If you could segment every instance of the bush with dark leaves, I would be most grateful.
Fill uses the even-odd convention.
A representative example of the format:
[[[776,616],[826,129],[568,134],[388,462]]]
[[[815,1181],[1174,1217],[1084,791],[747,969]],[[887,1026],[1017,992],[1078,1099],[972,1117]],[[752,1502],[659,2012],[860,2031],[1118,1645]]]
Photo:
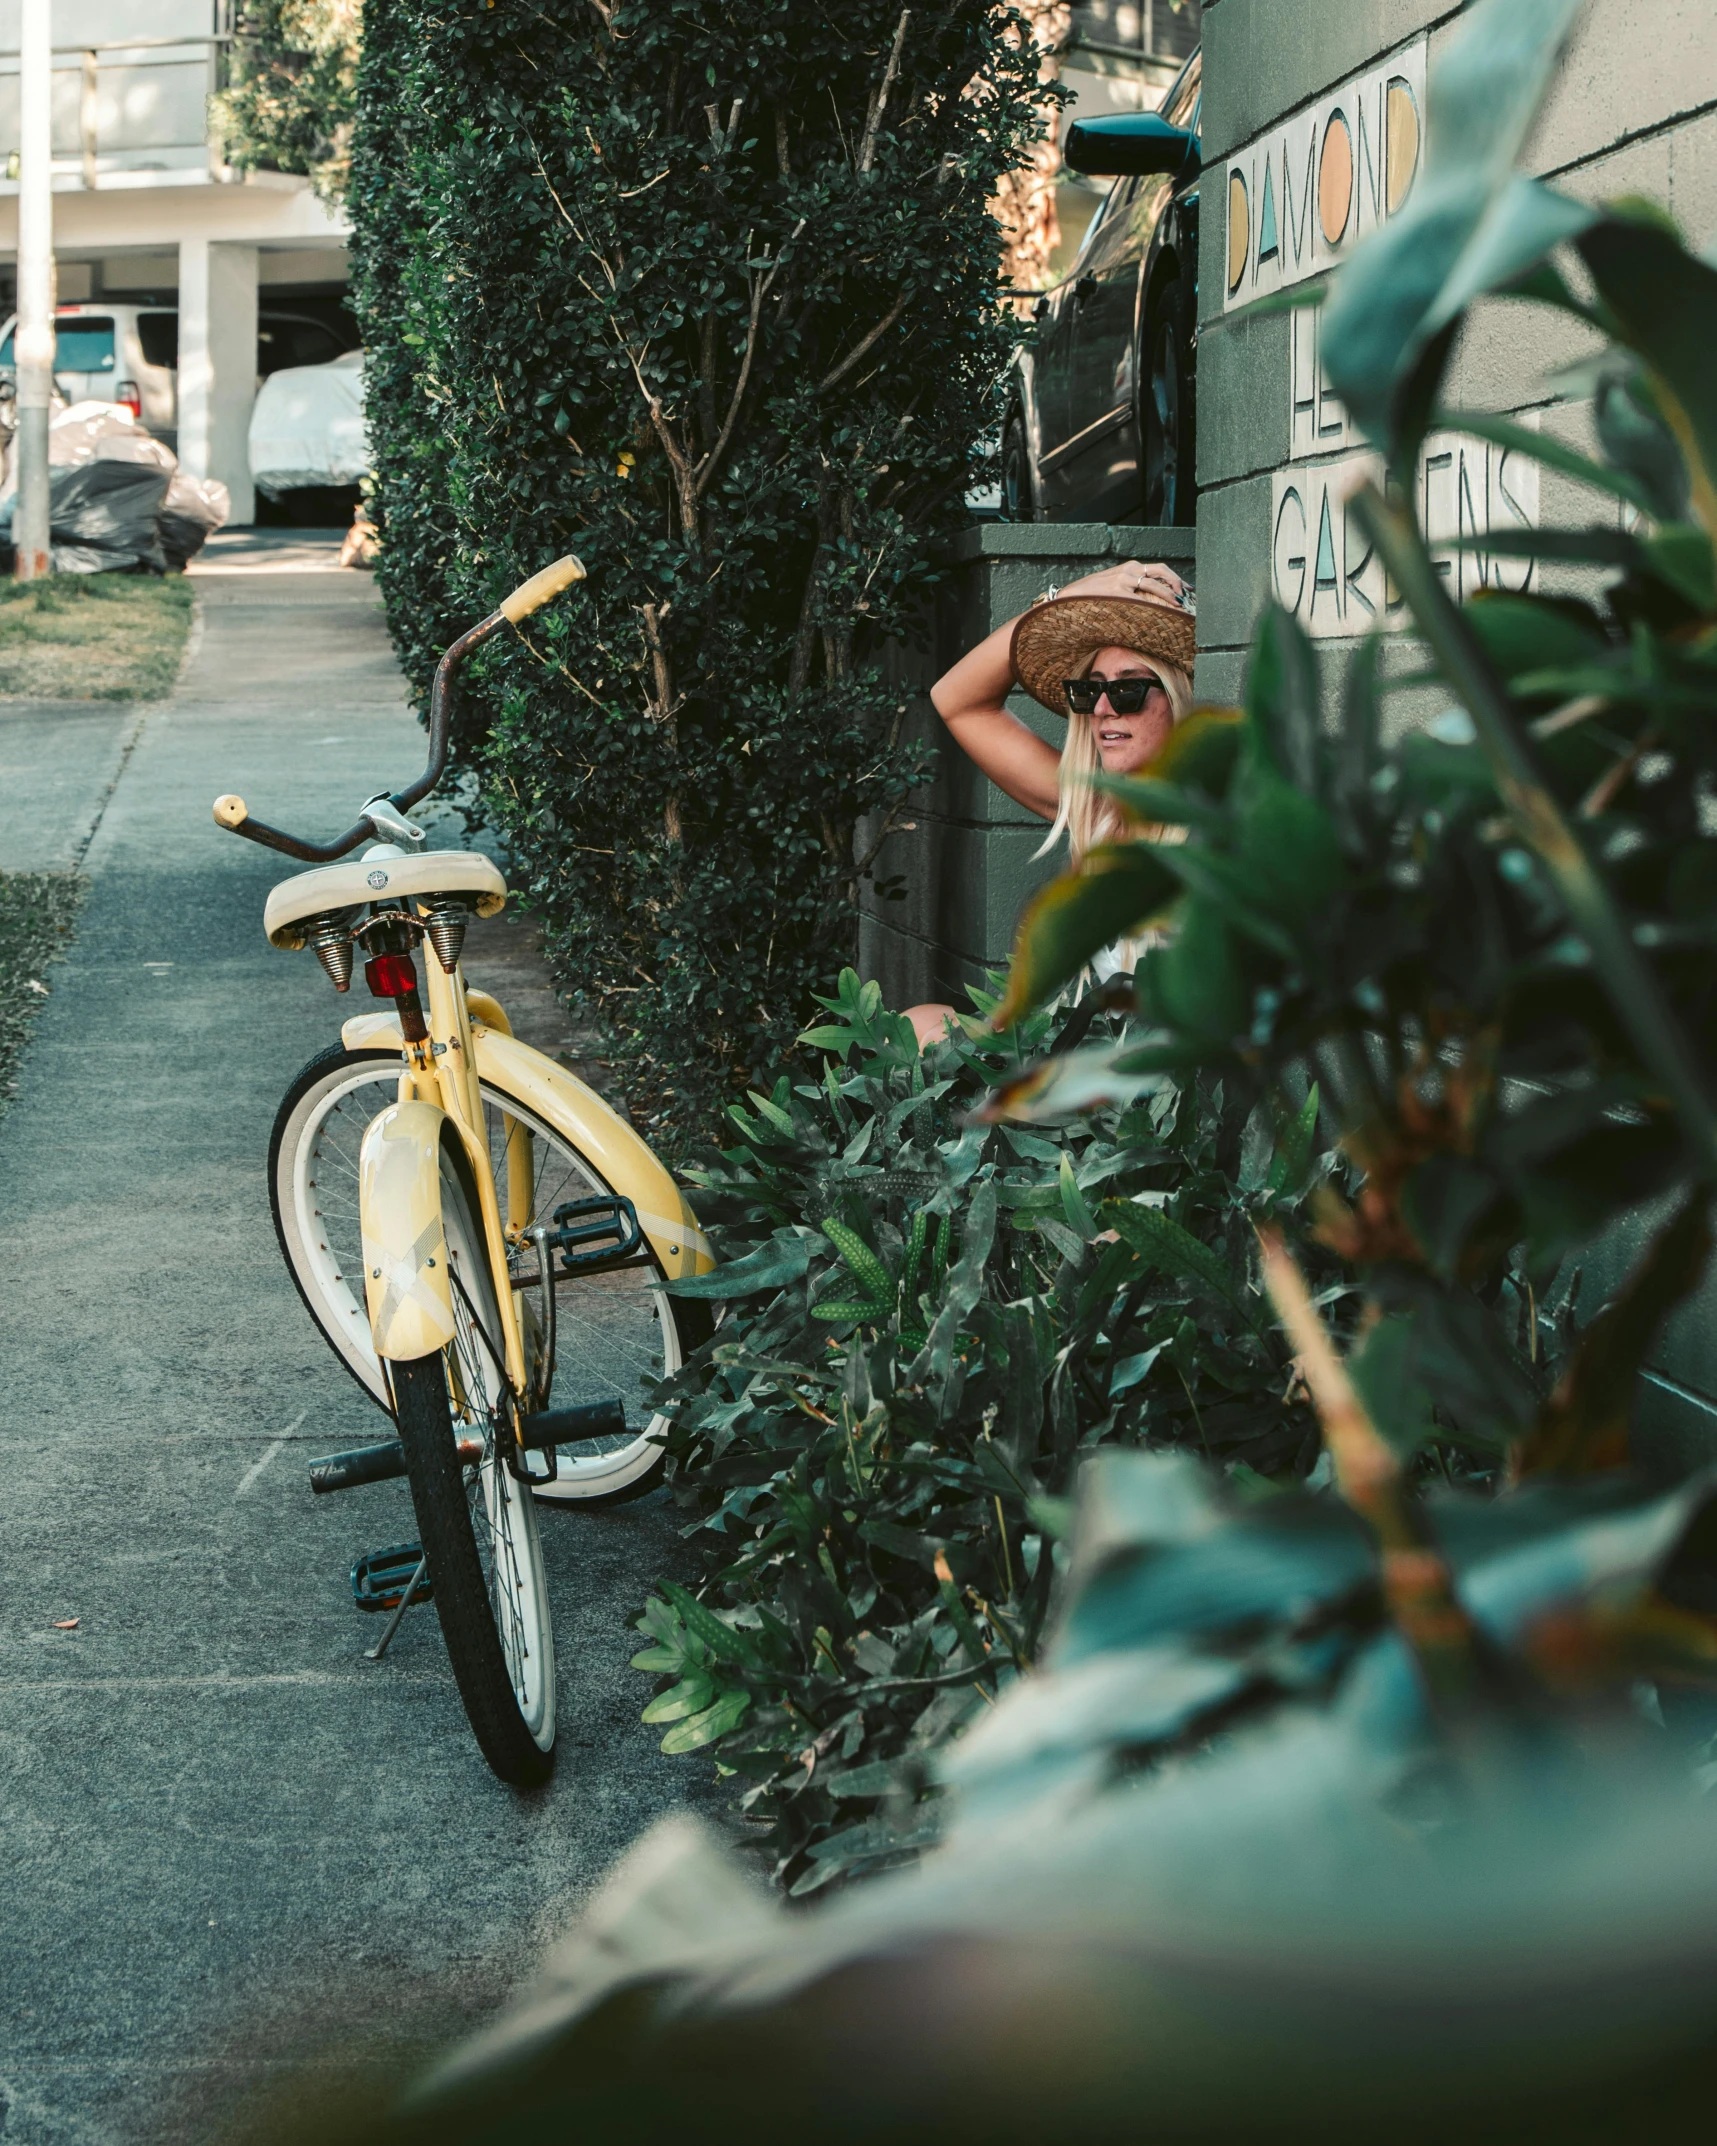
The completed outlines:
[[[779,1872],[798,1892],[910,1853],[934,1832],[935,1810],[921,1799],[925,1753],[994,1701],[1037,1651],[1050,1601],[1058,1507],[1084,1455],[1101,1445],[1190,1447],[1254,1487],[1310,1469],[1318,1434],[1253,1276],[1256,1219],[1293,1224],[1314,1169],[1315,1095],[1279,1126],[1196,1084],[1147,1079],[1132,1099],[1048,1129],[987,1122],[989,1101],[1048,1034],[1047,1014],[1023,1022],[1003,1046],[976,1021],[921,1057],[909,1026],[849,971],[807,1046],[827,1051],[822,1081],[781,1081],[729,1112],[739,1142],[689,1174],[723,1263],[676,1290],[724,1304],[720,1326],[672,1386],[670,1466],[706,1571],[697,1590],[666,1585],[647,1607],[638,1664],[667,1680],[646,1711],[672,1753],[708,1747],[768,1829]]]

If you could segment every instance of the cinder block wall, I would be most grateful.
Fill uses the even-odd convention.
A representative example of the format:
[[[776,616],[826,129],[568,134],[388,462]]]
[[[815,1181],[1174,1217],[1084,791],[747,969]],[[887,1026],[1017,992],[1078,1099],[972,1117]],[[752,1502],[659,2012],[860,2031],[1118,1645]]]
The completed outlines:
[[[1200,270],[1198,421],[1201,694],[1214,700],[1238,697],[1251,626],[1270,593],[1272,474],[1289,462],[1291,320],[1225,306],[1227,162],[1281,120],[1426,32],[1430,74],[1458,24],[1459,8],[1421,0],[1205,0],[1202,135],[1205,170]],[[1583,199],[1645,192],[1669,208],[1697,248],[1717,240],[1717,15],[1710,0],[1589,0],[1568,60],[1527,150],[1528,166]],[[1590,445],[1587,406],[1557,401],[1544,376],[1581,354],[1581,330],[1543,311],[1497,303],[1480,312],[1457,353],[1447,391],[1450,405],[1523,414],[1552,436]],[[1640,1397],[1637,1421],[1640,1458],[1668,1473],[1717,1456],[1717,1279],[1674,1320]],[[1588,1318],[1623,1278],[1657,1218],[1643,1214],[1586,1262],[1580,1313]],[[1545,527],[1586,522],[1602,510],[1592,495],[1545,471],[1540,479],[1539,520]],[[1354,642],[1322,641],[1326,683],[1333,689]]]
[[[1065,853],[1033,862],[1046,825],[1002,795],[953,744],[928,701],[928,687],[944,669],[1043,592],[1121,559],[1164,559],[1192,583],[1196,550],[1193,531],[1085,524],[981,524],[963,533],[952,548],[952,567],[921,645],[897,657],[897,675],[915,696],[909,733],[929,742],[937,764],[933,782],[908,815],[914,825],[884,842],[862,902],[860,972],[882,983],[888,1002],[897,1007],[931,1000],[966,1005],[965,986],[1006,961],[1020,912],[1032,893],[1065,864]],[[1060,750],[1063,725],[1018,692],[1008,706]],[[884,899],[892,881],[898,898]]]

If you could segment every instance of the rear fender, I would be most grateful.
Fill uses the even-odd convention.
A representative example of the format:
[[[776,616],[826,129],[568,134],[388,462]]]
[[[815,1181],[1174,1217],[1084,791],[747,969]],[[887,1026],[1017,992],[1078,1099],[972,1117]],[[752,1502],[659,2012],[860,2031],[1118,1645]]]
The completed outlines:
[[[626,1121],[584,1083],[527,1044],[479,1027],[473,1031],[479,1077],[491,1078],[560,1132],[587,1157],[615,1194],[632,1201],[640,1225],[665,1275],[671,1280],[711,1270],[713,1253],[690,1207],[664,1165]]]
[[[452,1341],[455,1332],[441,1202],[441,1147],[447,1121],[441,1108],[421,1100],[390,1105],[367,1128],[360,1150],[359,1193],[366,1304],[377,1352],[383,1359],[412,1360],[435,1354]]]
[[[684,1196],[665,1167],[629,1124],[586,1084],[530,1046],[489,1027],[482,1018],[483,995],[468,993],[478,1074],[510,1092],[585,1155],[615,1194],[630,1200],[662,1271],[670,1280],[710,1271],[715,1264],[711,1248]],[[344,1025],[344,1041],[350,1049],[401,1048],[400,1030],[395,1015],[355,1016]]]

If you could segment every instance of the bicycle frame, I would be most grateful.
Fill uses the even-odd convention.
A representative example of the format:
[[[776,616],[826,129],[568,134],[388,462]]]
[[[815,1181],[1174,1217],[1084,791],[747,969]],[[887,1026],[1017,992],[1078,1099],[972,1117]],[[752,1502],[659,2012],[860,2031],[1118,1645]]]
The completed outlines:
[[[665,1276],[676,1278],[712,1271],[715,1257],[693,1211],[672,1176],[632,1127],[594,1090],[561,1065],[515,1038],[504,1010],[488,993],[466,986],[478,1076],[515,1093],[595,1164],[617,1196],[630,1200]],[[404,1048],[399,1021],[393,1013],[377,1012],[350,1017],[342,1026],[342,1041],[348,1049]]]

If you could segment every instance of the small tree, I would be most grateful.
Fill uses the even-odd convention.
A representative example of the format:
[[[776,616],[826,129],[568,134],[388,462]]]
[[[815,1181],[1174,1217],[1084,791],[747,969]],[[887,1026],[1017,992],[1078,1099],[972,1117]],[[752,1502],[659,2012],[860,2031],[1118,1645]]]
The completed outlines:
[[[230,162],[241,169],[264,168],[309,176],[323,199],[339,200],[348,180],[363,0],[250,0],[238,17],[227,85],[211,102],[211,120]]]
[[[514,0],[476,7],[393,0],[370,12],[352,198],[390,618],[419,689],[439,648],[527,571],[576,548],[592,575],[580,593],[486,663],[461,734],[514,851],[516,880],[545,916],[561,978],[604,1018],[624,1058],[635,1104],[670,1143],[786,1048],[853,948],[856,895],[878,846],[854,841],[861,821],[888,828],[922,768],[900,741],[905,702],[879,661],[931,588],[933,543],[961,519],[1016,327],[997,302],[1000,233],[988,206],[1001,175],[1028,155],[1055,100],[1021,17],[981,0],[916,10],[874,0],[828,12],[780,0],[593,0],[546,36],[540,11]]]

